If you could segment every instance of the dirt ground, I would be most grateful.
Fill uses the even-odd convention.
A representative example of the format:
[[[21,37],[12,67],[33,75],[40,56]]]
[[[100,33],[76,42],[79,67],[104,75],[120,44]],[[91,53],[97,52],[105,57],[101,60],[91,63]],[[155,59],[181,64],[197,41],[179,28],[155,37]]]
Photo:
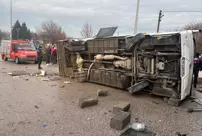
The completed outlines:
[[[131,123],[138,121],[144,123],[148,130],[155,132],[157,136],[179,136],[175,133],[179,132],[188,136],[201,136],[202,130],[202,113],[187,113],[186,110],[189,107],[198,107],[198,105],[189,101],[184,101],[180,107],[173,107],[164,102],[163,98],[151,95],[148,93],[141,93],[133,96],[125,91],[88,83],[77,83],[69,79],[63,79],[55,81],[42,81],[44,78],[33,76],[11,77],[13,76],[6,74],[15,70],[25,70],[29,73],[35,73],[37,66],[33,64],[22,64],[18,65],[11,62],[0,61],[0,136],[118,136],[124,131],[118,131],[110,128],[109,124],[110,120],[114,115],[112,112],[112,107],[120,101],[126,101],[131,103],[131,114],[132,116]],[[100,98],[98,105],[92,107],[81,109],[78,105],[78,99],[87,96],[96,97],[97,89],[108,90],[109,92],[109,96]],[[43,66],[44,69],[48,71],[48,75],[59,72],[57,66],[48,66],[50,67]],[[65,84],[64,81],[71,81],[71,84]],[[61,88],[64,84],[66,87]]]

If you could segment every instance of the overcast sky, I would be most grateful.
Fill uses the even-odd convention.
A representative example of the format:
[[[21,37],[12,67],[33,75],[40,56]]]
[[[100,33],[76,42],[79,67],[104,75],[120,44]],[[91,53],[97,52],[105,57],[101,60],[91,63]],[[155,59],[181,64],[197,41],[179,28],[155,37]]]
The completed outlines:
[[[85,22],[89,22],[93,27],[96,34],[100,27],[111,26],[118,26],[117,32],[121,35],[128,34],[132,34],[134,30],[134,27],[136,7],[137,0],[13,0],[13,21],[19,20],[21,22],[26,22],[28,27],[33,31],[40,26],[40,23],[46,20],[53,20],[57,22],[64,29],[68,36],[80,37],[80,31],[82,27]],[[158,13],[160,9],[164,11],[183,10],[189,11],[200,10],[202,11],[202,0],[140,0],[140,6],[138,32],[155,32],[157,25]],[[202,21],[202,13],[171,13],[165,12],[162,21],[160,31],[166,31],[170,29],[174,29],[181,26],[193,21]],[[5,30],[9,30],[9,0],[0,0],[0,28]]]

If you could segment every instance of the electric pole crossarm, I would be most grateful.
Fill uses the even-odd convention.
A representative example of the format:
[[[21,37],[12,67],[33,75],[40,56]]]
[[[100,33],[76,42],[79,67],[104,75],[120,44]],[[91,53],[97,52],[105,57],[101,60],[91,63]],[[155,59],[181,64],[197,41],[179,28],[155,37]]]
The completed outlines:
[[[162,14],[162,10],[160,10],[159,13],[158,21],[157,28],[157,33],[159,33],[160,25],[161,20],[164,15]]]

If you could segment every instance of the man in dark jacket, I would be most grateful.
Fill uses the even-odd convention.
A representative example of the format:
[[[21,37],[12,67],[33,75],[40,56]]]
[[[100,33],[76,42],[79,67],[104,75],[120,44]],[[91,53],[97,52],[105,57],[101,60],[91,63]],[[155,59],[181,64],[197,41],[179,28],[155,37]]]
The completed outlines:
[[[202,63],[200,59],[199,58],[199,53],[195,53],[194,58],[194,68],[193,72],[194,76],[194,88],[196,88],[197,84],[198,76],[199,72],[202,68]]]
[[[46,64],[49,65],[50,64],[51,50],[50,45],[47,45],[46,50]]]
[[[43,56],[42,51],[42,49],[40,45],[37,51],[37,55],[38,63],[38,69],[42,69],[41,66]]]

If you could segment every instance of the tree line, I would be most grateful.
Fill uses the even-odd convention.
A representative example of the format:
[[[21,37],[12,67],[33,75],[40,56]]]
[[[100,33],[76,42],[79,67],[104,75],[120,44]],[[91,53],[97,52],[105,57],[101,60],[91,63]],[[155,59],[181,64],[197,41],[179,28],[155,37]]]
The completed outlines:
[[[58,24],[51,20],[42,22],[40,26],[36,30],[36,32],[31,32],[31,31],[25,22],[21,23],[20,22],[18,19],[14,24],[12,28],[12,39],[15,40],[19,39],[24,40],[38,40],[42,41],[46,43],[54,43],[59,40],[62,40],[67,39],[66,33],[64,31],[61,26],[58,25]],[[93,29],[91,25],[88,22],[83,25],[83,27],[80,33],[82,38],[89,38],[93,36]],[[6,40],[10,39],[10,32],[4,31],[0,29],[0,40]]]

